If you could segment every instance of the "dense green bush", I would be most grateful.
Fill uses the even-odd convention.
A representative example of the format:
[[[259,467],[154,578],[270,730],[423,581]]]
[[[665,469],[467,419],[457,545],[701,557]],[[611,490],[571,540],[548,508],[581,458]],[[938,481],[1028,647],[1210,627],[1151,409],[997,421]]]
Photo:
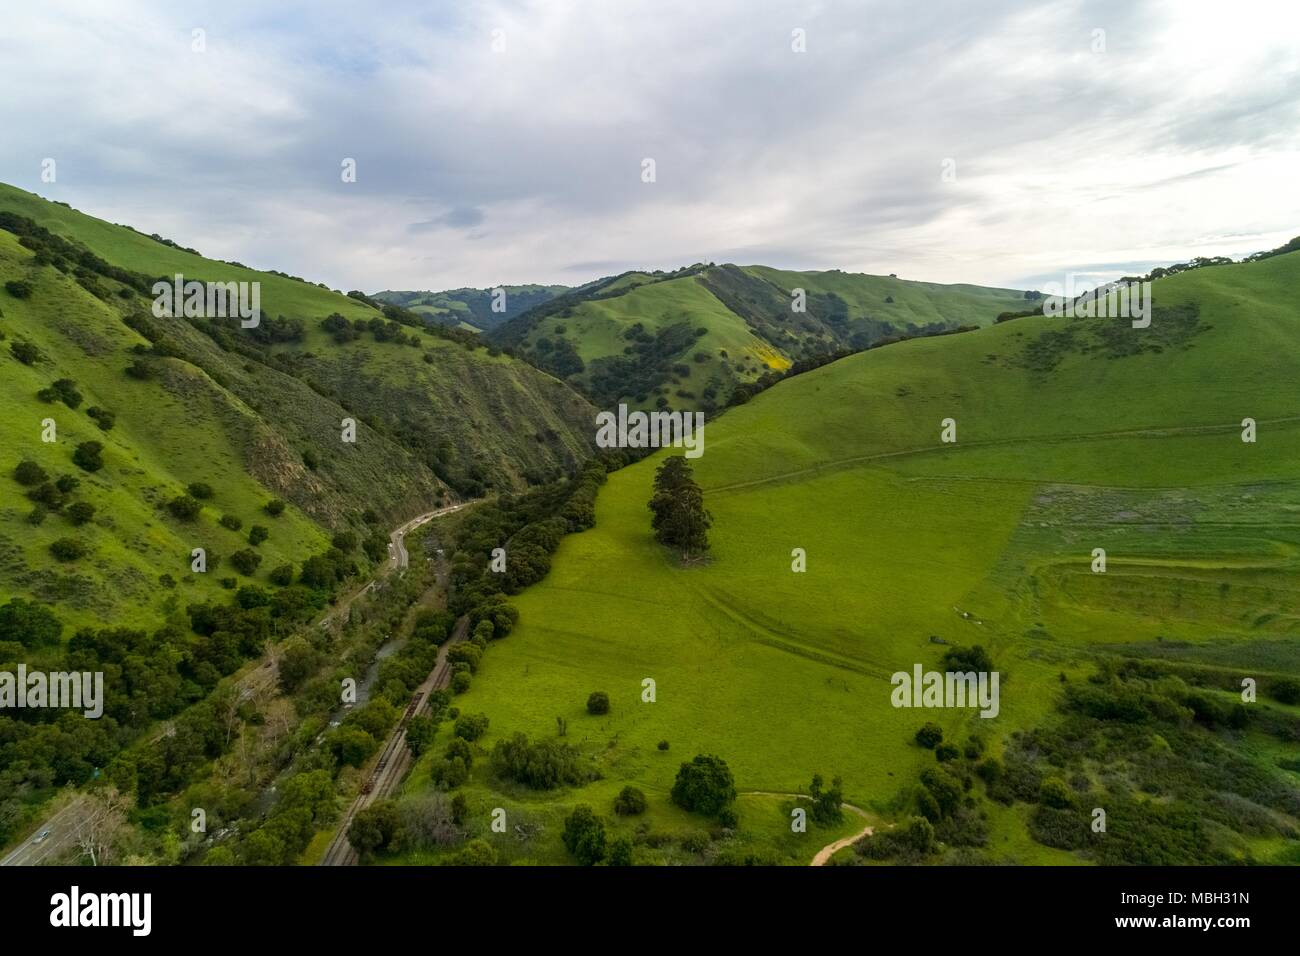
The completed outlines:
[[[553,789],[562,785],[577,785],[589,779],[580,762],[577,750],[567,744],[549,740],[530,742],[525,734],[516,732],[511,738],[498,741],[493,750],[491,761],[494,772],[506,779],[521,783],[533,789]]]
[[[102,454],[103,448],[102,444],[96,441],[87,441],[79,444],[74,451],[73,460],[76,465],[85,471],[94,473],[103,467],[103,461]]]
[[[644,793],[639,789],[629,785],[624,787],[615,799],[614,804],[614,812],[620,816],[639,815],[645,812],[647,808],[647,801]]]
[[[463,714],[455,721],[454,732],[456,736],[467,741],[473,741],[478,739],[487,731],[490,722],[488,716],[481,714]]]
[[[88,553],[88,549],[85,543],[75,538],[65,537],[54,541],[48,546],[51,553],[59,562],[70,562],[80,559]]]
[[[725,761],[715,756],[698,754],[691,762],[681,764],[671,792],[672,800],[686,810],[709,816],[715,816],[735,799],[736,793],[733,777]]]
[[[566,819],[563,834],[563,841],[566,848],[580,864],[590,866],[600,862],[606,857],[606,834],[604,824],[589,805],[578,805]]]
[[[14,473],[14,479],[24,486],[40,485],[50,479],[44,469],[31,460],[23,460],[16,467]]]
[[[938,744],[942,742],[943,736],[941,727],[937,724],[933,722],[927,722],[915,733],[915,740],[919,745],[928,749],[934,749]]]

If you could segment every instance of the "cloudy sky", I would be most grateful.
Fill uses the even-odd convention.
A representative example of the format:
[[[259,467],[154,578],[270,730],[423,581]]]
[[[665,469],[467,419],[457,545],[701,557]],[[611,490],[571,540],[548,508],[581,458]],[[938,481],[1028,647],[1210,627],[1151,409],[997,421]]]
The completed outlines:
[[[1274,0],[905,0],[778,2],[763,0],[496,0],[492,2],[49,1],[5,6],[0,30],[0,179],[220,257],[366,291],[527,282],[577,283],[630,268],[669,268],[704,260],[885,273],[938,281],[1033,287],[1074,270],[1106,278],[1197,255],[1244,255],[1300,235],[1300,3]],[[40,181],[45,158],[56,159],[57,182]],[[342,182],[342,162],[356,160],[356,182]],[[646,158],[654,159],[655,182],[642,181]]]

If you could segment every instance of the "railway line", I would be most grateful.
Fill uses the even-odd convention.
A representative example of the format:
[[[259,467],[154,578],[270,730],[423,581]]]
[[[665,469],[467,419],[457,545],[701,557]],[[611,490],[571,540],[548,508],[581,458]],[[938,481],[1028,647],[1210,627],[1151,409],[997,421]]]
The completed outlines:
[[[319,864],[323,866],[354,866],[360,858],[348,840],[347,831],[357,814],[376,800],[387,797],[396,791],[413,761],[406,743],[406,728],[412,718],[427,712],[431,693],[449,686],[452,668],[447,656],[451,647],[468,638],[468,616],[463,616],[456,623],[451,636],[441,647],[434,667],[424,682],[414,693],[401,719],[388,738],[375,764],[356,797],[341,820],[336,833]]]

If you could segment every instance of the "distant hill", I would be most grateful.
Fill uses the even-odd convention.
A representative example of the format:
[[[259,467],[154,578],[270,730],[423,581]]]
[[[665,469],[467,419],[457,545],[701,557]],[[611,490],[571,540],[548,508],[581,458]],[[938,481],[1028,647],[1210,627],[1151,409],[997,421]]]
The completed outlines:
[[[969,285],[945,285],[837,271],[791,272],[760,266],[696,265],[672,272],[630,272],[558,295],[491,331],[489,339],[570,382],[603,407],[624,400],[636,405],[713,410],[725,406],[737,386],[789,368],[794,363],[867,348],[884,341],[991,324],[1001,312],[1024,309],[1026,292]]]
[[[450,500],[517,488],[570,471],[590,453],[593,407],[568,386],[524,363],[483,346],[474,335],[429,326],[418,316],[293,278],[203,258],[162,239],[104,222],[6,185],[0,185],[0,385],[6,408],[0,428],[0,593],[57,602],[69,621],[158,619],[168,601],[182,606],[231,570],[208,576],[188,574],[190,550],[198,545],[227,556],[242,548],[253,523],[272,529],[256,578],[327,547],[331,533],[351,529],[365,534]],[[178,273],[195,280],[260,282],[262,321],[256,329],[240,329],[237,319],[155,318],[151,283]],[[53,482],[64,474],[80,482],[73,492],[42,506],[30,496],[44,486],[17,481],[15,468],[29,460]],[[211,487],[196,518],[177,518],[166,507],[193,483]],[[70,535],[86,544],[87,555],[64,563],[50,559],[49,546]],[[102,444],[103,468],[86,472],[73,461],[78,444]],[[93,519],[75,526],[65,507],[76,500],[95,507]],[[262,506],[275,497],[289,503],[282,517],[271,519]],[[356,421],[356,443],[341,440],[344,418]],[[157,585],[161,573],[183,582],[175,594]],[[41,440],[46,419],[57,426],[54,442]]]
[[[384,291],[373,294],[373,299],[401,306],[444,325],[480,331],[490,330],[519,315],[568,291],[569,287],[557,285],[512,285],[500,287],[505,293],[501,300],[503,311],[493,311],[495,288],[481,289],[464,288],[439,292],[419,291]]]

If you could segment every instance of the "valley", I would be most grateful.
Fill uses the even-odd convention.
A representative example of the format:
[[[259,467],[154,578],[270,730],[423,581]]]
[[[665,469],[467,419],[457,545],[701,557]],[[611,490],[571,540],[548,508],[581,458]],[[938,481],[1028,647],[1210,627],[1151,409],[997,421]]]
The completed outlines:
[[[841,273],[707,265],[531,290],[527,308],[467,331],[443,313],[491,307],[483,296],[343,292],[213,259],[0,186],[5,478],[0,523],[0,648],[7,663],[73,660],[109,668],[107,717],[93,728],[10,718],[1,750],[5,841],[28,840],[57,792],[85,791],[91,819],[115,821],[120,860],[180,863],[741,864],[1295,862],[1300,818],[1300,563],[1300,404],[1295,403],[1298,252],[1177,271],[1155,279],[1151,322],[1029,313],[1024,292]],[[708,549],[685,563],[650,531],[657,468],[683,452],[708,516]],[[258,284],[262,321],[155,315],[148,288],[173,275]],[[915,691],[899,706],[896,676],[994,671],[963,706]],[[714,812],[687,807],[682,773],[722,761],[735,794]],[[631,439],[648,412],[694,425],[683,449]],[[566,832],[592,818],[610,857],[576,856]],[[1096,809],[1131,835],[1107,841],[1089,827]],[[365,675],[366,698],[340,710],[338,688]],[[196,806],[212,829],[185,833]]]

